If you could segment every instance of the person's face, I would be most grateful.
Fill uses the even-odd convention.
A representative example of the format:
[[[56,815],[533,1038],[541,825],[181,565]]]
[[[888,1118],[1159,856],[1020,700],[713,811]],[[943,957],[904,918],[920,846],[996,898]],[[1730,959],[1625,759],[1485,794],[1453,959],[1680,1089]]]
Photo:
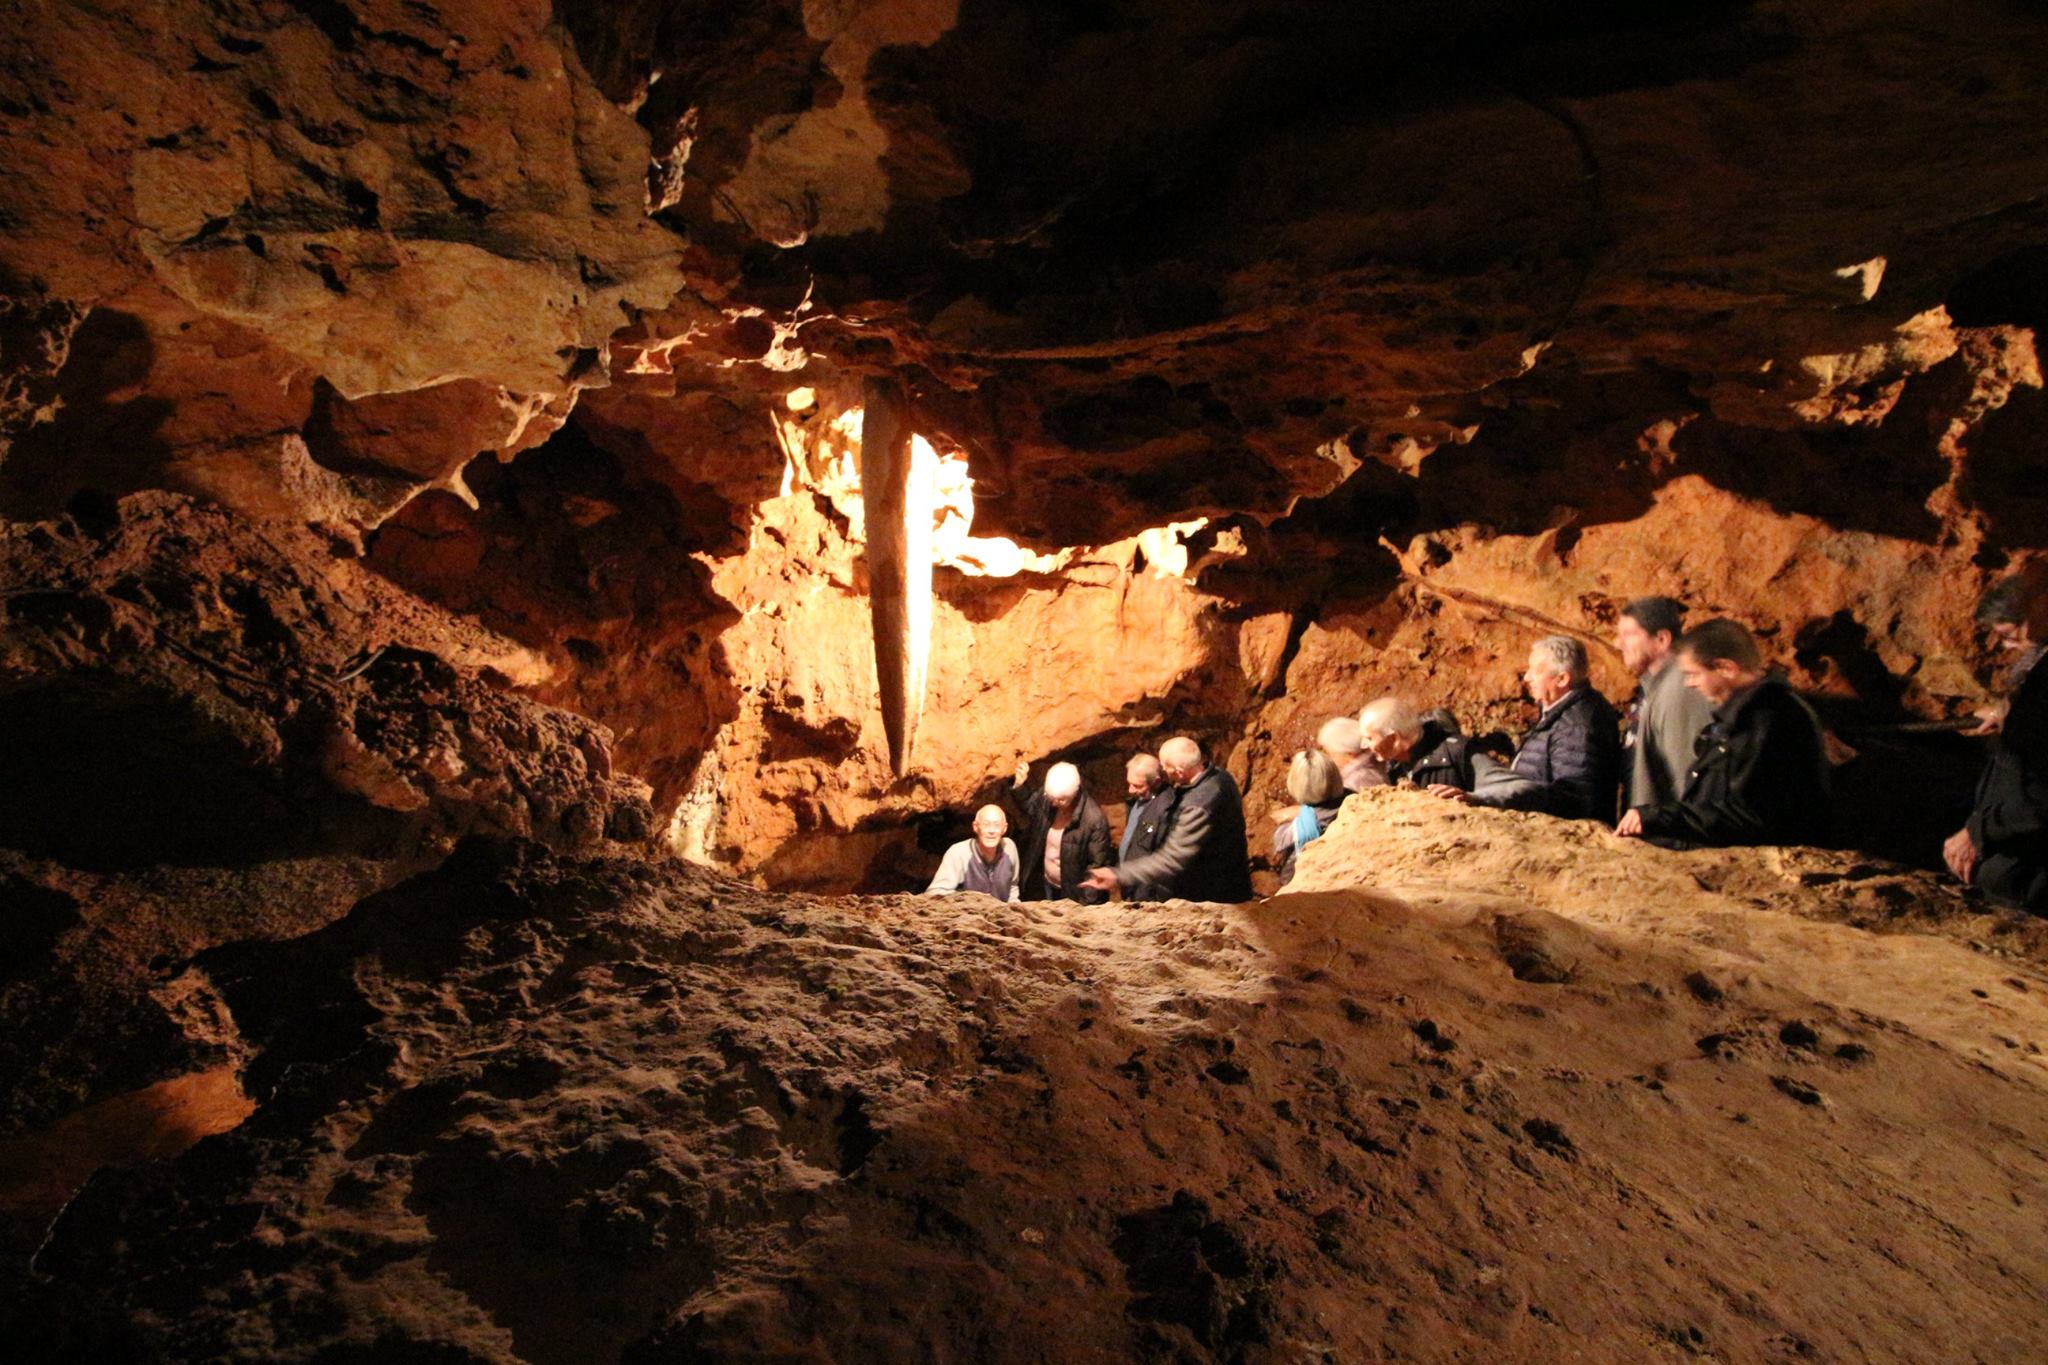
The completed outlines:
[[[1048,793],[1047,798],[1051,809],[1057,814],[1064,814],[1073,808],[1077,799],[1077,794],[1072,793],[1056,796]]]
[[[1642,676],[1658,665],[1668,655],[1671,645],[1670,632],[1649,633],[1635,618],[1624,615],[1616,623],[1616,644],[1625,665],[1636,675]]]
[[[1131,765],[1126,768],[1127,784],[1127,794],[1132,801],[1144,799],[1152,793],[1152,786],[1149,770],[1138,766]]]
[[[1408,739],[1395,730],[1376,730],[1365,728],[1360,734],[1367,750],[1384,763],[1398,763],[1406,760],[1412,745]]]
[[[1175,786],[1186,785],[1197,773],[1197,765],[1193,763],[1181,764],[1162,756],[1160,762],[1167,780]]]
[[[2000,622],[1990,626],[1988,632],[1992,649],[2002,652],[2016,652],[2022,650],[2032,643],[2032,633],[2025,622]]]
[[[1686,686],[1698,693],[1711,704],[1717,706],[1729,699],[1738,688],[1739,676],[1732,661],[1722,660],[1712,665],[1704,665],[1690,653],[1680,652],[1679,659],[1682,680]]]
[[[1532,650],[1523,675],[1523,679],[1531,697],[1540,704],[1547,706],[1563,697],[1569,689],[1569,676],[1557,669],[1550,659],[1539,651]]]
[[[976,818],[973,827],[977,845],[984,854],[993,857],[998,850],[1007,831],[1007,819],[999,813],[984,813]]]

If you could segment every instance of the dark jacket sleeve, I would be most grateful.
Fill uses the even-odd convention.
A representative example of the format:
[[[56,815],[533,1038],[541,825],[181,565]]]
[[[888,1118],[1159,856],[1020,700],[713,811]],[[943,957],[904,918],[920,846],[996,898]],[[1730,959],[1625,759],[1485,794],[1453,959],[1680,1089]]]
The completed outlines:
[[[1541,794],[1539,810],[1561,817],[1611,819],[1615,802],[1614,790],[1619,764],[1619,738],[1603,707],[1586,707],[1578,709],[1559,729],[1550,750],[1550,781]]]
[[[2030,677],[2025,697],[2017,699],[1981,782],[1976,805],[1966,825],[1973,843],[1981,853],[2014,844],[2038,844],[2048,835],[2048,693],[2042,692],[2043,683]]]
[[[1092,819],[1088,828],[1083,860],[1086,870],[1116,866],[1116,852],[1107,816],[1098,805],[1091,805]]]
[[[1785,842],[1793,832],[1809,830],[1826,795],[1814,777],[1824,764],[1819,737],[1801,716],[1779,708],[1758,708],[1741,744],[1732,746],[1723,761],[1732,764],[1710,798],[1683,800],[1641,808],[1644,833],[1723,846]]]
[[[1563,715],[1540,736],[1544,743],[1529,771],[1519,766],[1514,770],[1519,781],[1495,785],[1488,792],[1475,796],[1473,804],[1544,813],[1563,818],[1608,818],[1614,803],[1612,790],[1618,768],[1618,735],[1603,720],[1604,708],[1579,704]]]
[[[1137,884],[1170,884],[1191,865],[1199,853],[1213,823],[1214,815],[1208,801],[1183,799],[1171,815],[1171,824],[1158,850],[1127,860],[1117,871],[1121,886],[1126,890]]]

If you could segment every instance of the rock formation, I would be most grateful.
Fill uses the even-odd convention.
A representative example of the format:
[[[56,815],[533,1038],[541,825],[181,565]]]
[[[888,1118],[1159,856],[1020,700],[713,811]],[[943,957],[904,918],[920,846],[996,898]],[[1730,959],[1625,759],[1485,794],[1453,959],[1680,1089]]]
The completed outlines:
[[[14,5],[0,34],[0,973],[0,1291],[50,1350],[184,1356],[1253,1358],[1593,1354],[1896,1358],[1933,1339],[1993,1361],[2039,1353],[2037,935],[1928,875],[1983,751],[1950,730],[1999,689],[1970,617],[1989,581],[2047,550],[2048,19],[1993,0],[1761,1],[1650,11],[1214,0],[1023,6],[968,0],[573,5],[439,0],[168,0],[150,7]],[[1376,798],[1309,851],[1294,895],[1263,908],[995,910],[790,895],[911,890],[1023,759],[1071,758],[1106,798],[1131,752],[1197,733],[1246,788],[1255,860],[1290,757],[1326,718],[1393,691],[1511,734],[1529,718],[1514,675],[1537,634],[1582,636],[1610,698],[1632,688],[1607,643],[1621,605],[1653,591],[1747,622],[1831,727],[1847,852],[1655,855],[1587,829]]]
[[[255,1116],[170,1164],[96,1179],[61,1217],[36,1264],[117,1322],[125,1340],[178,1357],[313,1359],[336,1353],[541,1361],[973,1358],[995,1360],[1490,1358],[1911,1358],[1931,1340],[1960,1357],[2023,1360],[2041,1338],[2048,1266],[2033,1210],[2047,1193],[2044,957],[1911,933],[1873,935],[1837,922],[1857,896],[1912,901],[1940,922],[1956,912],[1924,876],[1874,875],[1839,856],[1692,855],[1651,881],[1658,854],[1579,826],[1389,794],[1350,810],[1302,859],[1308,890],[1253,907],[1001,906],[981,898],[825,900],[766,895],[674,865],[564,857],[529,844],[482,842],[297,942],[217,950],[199,959],[250,1043]]]

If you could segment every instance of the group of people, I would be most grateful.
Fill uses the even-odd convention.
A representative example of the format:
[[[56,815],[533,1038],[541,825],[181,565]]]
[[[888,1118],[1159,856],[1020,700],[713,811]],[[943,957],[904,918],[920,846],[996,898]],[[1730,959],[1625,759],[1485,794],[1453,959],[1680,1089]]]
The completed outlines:
[[[1546,636],[1532,645],[1522,680],[1541,713],[1513,751],[1491,752],[1443,710],[1424,712],[1394,696],[1323,723],[1314,746],[1292,755],[1286,784],[1291,805],[1274,812],[1273,864],[1284,886],[1299,852],[1328,829],[1349,794],[1389,782],[1416,786],[1449,801],[1612,823],[1614,834],[1669,846],[1822,843],[1830,826],[1829,761],[1821,724],[1806,702],[1768,668],[1755,636],[1733,620],[1713,619],[1687,629],[1683,604],[1654,595],[1629,602],[1616,621],[1615,647],[1640,684],[1626,720],[1590,684],[1586,648],[1569,635]],[[1104,901],[1113,889],[1132,900],[1246,900],[1251,894],[1243,804],[1237,785],[1191,738],[1178,737],[1127,762],[1127,819],[1119,842],[1071,763],[1055,763],[1035,790],[1024,762],[1016,770],[1012,798],[1024,833],[1021,846],[1008,837],[1009,817],[999,805],[981,808],[971,838],[949,848],[928,893],[977,890],[1000,897]],[[2048,914],[2048,670],[2034,667],[2048,641],[2048,565],[2017,573],[1986,594],[1977,617],[1997,645],[2016,655],[2005,700],[1985,721],[1994,744],[1968,820],[1943,848],[1950,871],[1997,902]]]

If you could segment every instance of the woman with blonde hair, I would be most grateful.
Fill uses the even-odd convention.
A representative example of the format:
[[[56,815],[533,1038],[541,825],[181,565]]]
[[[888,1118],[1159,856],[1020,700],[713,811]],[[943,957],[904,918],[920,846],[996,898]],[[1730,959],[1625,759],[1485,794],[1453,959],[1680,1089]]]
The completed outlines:
[[[1318,749],[1303,749],[1291,756],[1286,790],[1297,805],[1275,811],[1276,827],[1273,839],[1274,866],[1283,887],[1292,879],[1297,854],[1330,826],[1347,794],[1341,771],[1329,757]]]

